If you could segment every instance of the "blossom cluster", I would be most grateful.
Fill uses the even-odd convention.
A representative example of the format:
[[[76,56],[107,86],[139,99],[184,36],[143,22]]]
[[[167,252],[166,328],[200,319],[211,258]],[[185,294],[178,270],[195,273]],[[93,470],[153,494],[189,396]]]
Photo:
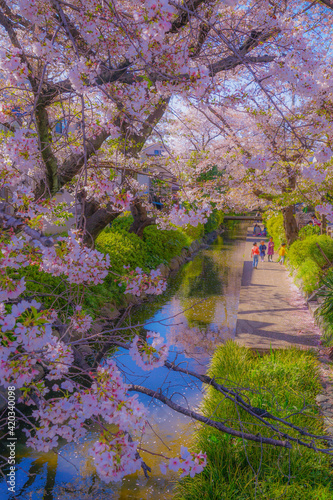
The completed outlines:
[[[316,152],[315,153],[315,157],[318,163],[323,163],[328,162],[331,158],[333,154],[333,152],[330,147],[324,146]]]
[[[93,64],[91,59],[87,59],[81,56],[78,61],[74,61],[69,70],[69,78],[74,89],[78,92],[83,94],[88,90],[89,92],[89,84],[92,79],[96,73],[96,64],[97,63]]]
[[[103,435],[101,440],[97,441],[92,447],[89,452],[90,456],[92,456],[96,470],[99,475],[104,482],[117,481],[121,480],[125,475],[133,473],[140,469],[142,461],[138,456],[137,450],[138,442],[129,441],[129,435],[124,433],[119,433],[114,436]]]
[[[39,451],[47,451],[57,446],[59,437],[64,438],[68,441],[76,441],[83,437],[87,431],[88,420],[102,421],[118,427],[115,436],[106,436],[102,430],[101,436],[90,449],[90,453],[94,459],[96,468],[104,481],[119,480],[125,475],[134,471],[141,466],[141,460],[137,461],[137,443],[130,441],[128,433],[142,431],[146,420],[146,414],[144,406],[137,399],[137,395],[128,396],[128,387],[124,382],[115,362],[109,358],[99,365],[96,375],[90,374],[92,381],[90,389],[82,389],[76,384],[68,380],[61,384],[61,390],[56,383],[53,387],[53,391],[67,391],[62,396],[43,403],[40,408],[33,411],[33,416],[38,423],[38,432],[34,429],[26,429],[29,445]]]
[[[10,51],[1,50],[0,57],[0,69],[3,75],[7,77],[8,81],[11,85],[15,85],[20,86],[25,84],[27,79],[28,73],[28,68],[26,64],[22,62],[21,55],[22,57],[22,50],[14,47]]]
[[[108,269],[110,265],[110,261],[109,256],[101,253],[96,250],[90,249],[84,246],[78,241],[74,232],[69,232],[68,237],[60,237],[57,241],[58,245],[51,247],[41,247],[42,259],[40,263],[40,269],[46,272],[51,273],[56,276],[64,275],[67,276],[69,283],[82,284],[97,284],[101,283],[108,273]]]
[[[326,171],[322,172],[317,169],[314,164],[306,166],[304,165],[302,169],[302,175],[304,179],[310,180],[316,183],[316,184],[320,184],[325,180],[326,176]]]
[[[126,288],[125,293],[130,293],[134,295],[139,296],[144,293],[149,294],[158,295],[165,291],[167,284],[165,279],[160,277],[161,273],[160,270],[151,270],[149,274],[145,273],[141,268],[137,267],[135,270],[131,270],[128,274],[122,276],[120,286],[124,283],[126,284]],[[123,267],[128,268],[128,265]]]
[[[329,203],[324,203],[326,204],[317,205],[315,208],[315,209],[319,214],[324,215],[326,216],[328,221],[331,223],[333,223],[333,206]]]
[[[110,203],[113,210],[123,212],[128,211],[133,200],[134,196],[130,191],[120,188],[114,180],[107,177],[100,172],[94,171],[89,177],[87,186],[84,187],[88,198],[92,197],[96,200],[100,202],[101,206],[105,206]]]
[[[172,471],[181,473],[180,478],[188,475],[193,478],[197,474],[202,472],[207,463],[207,457],[205,453],[199,452],[201,453],[189,452],[186,447],[182,446],[181,448],[181,452],[179,457],[170,458],[168,463],[162,463],[160,467],[163,474],[166,474],[168,469]]]
[[[60,341],[53,334],[52,325],[56,317],[55,311],[49,310],[37,312],[41,305],[35,301],[22,301],[17,304],[11,305],[11,312],[6,312],[4,305],[0,306],[0,330],[4,344],[0,349],[1,354],[0,371],[0,384],[6,387],[12,384],[19,388],[31,383],[38,372],[33,366],[42,361],[44,365],[48,367],[46,378],[51,379],[60,377],[67,373],[74,359],[71,348]]]
[[[25,281],[24,277],[18,280],[13,278],[7,274],[6,270],[7,268],[16,269],[27,266],[29,263],[25,250],[26,240],[24,236],[20,237],[20,238],[13,234],[9,240],[0,241],[0,301],[5,301],[9,299],[16,299],[25,291]]]
[[[74,330],[79,333],[83,333],[87,332],[90,328],[92,323],[92,318],[89,314],[85,313],[82,309],[82,306],[75,306],[75,311],[71,318],[71,325]]]
[[[146,340],[141,339],[137,334],[134,338],[130,348],[129,353],[138,366],[144,370],[148,371],[158,367],[163,366],[167,358],[169,350],[169,346],[160,335],[160,334],[156,332],[148,331],[146,335]],[[153,339],[151,344],[147,342],[149,339]]]
[[[26,176],[29,176],[37,178],[41,178],[41,155],[38,146],[38,140],[33,130],[21,127],[6,137],[6,141],[3,142],[2,147],[2,151],[4,162],[8,169],[13,171],[17,174],[11,178],[11,184],[14,186],[19,184],[22,188],[22,184],[26,180]]]
[[[170,211],[167,215],[159,216],[157,219],[157,223],[159,227],[164,229],[170,224],[172,225],[171,228],[182,227],[189,225],[196,227],[199,224],[204,224],[207,222],[208,218],[212,211],[210,205],[208,205],[201,208],[195,209],[189,209],[182,207],[177,206],[173,206]]]
[[[272,165],[272,160],[269,158],[265,156],[261,155],[256,155],[250,159],[245,157],[244,160],[244,166],[247,168],[253,168],[261,171],[265,171],[266,169]]]

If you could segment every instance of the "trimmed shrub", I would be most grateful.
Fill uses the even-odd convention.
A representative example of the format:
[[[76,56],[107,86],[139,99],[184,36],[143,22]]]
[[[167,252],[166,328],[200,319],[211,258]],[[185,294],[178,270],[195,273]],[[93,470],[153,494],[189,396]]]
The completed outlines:
[[[120,274],[124,274],[124,265],[128,265],[133,269],[137,267],[146,268],[147,255],[145,243],[136,235],[119,228],[113,231],[111,227],[101,232],[96,241],[96,247],[100,252],[107,253],[110,255],[111,270]]]
[[[111,271],[105,279],[103,283],[95,286],[86,287],[83,307],[94,317],[97,311],[108,302],[116,302],[119,306],[122,302],[125,285],[119,286],[118,281],[112,272],[122,275],[128,272],[123,266],[128,266],[132,269],[139,267],[145,270],[154,269],[161,263],[167,264],[173,257],[180,254],[183,247],[188,247],[194,239],[180,229],[174,230],[159,230],[156,225],[145,228],[143,239],[127,231],[134,220],[130,214],[116,218],[111,225],[103,230],[96,240],[96,249],[103,253],[107,253],[110,257]],[[17,270],[11,270],[12,274],[20,278],[25,276],[27,284],[27,294],[33,296],[49,308],[56,307],[71,312],[69,290],[66,280],[38,270],[37,266],[28,266]],[[199,231],[203,233],[203,225]],[[53,297],[54,292],[58,297]]]
[[[305,292],[309,294],[318,288],[321,277],[323,273],[320,266],[315,262],[309,258],[304,260],[304,261],[300,266],[297,271],[296,277],[302,280],[302,287]]]
[[[320,318],[323,329],[323,333],[322,338],[324,344],[329,346],[333,346],[333,270],[329,268],[327,275],[322,279],[321,284],[324,287],[318,292],[318,296],[322,296],[322,301],[316,311],[316,316]]]
[[[192,241],[198,239],[200,239],[204,234],[204,225],[199,223],[196,227],[189,225],[189,224],[180,229],[181,232],[188,236],[191,240]]]
[[[56,276],[39,270],[37,266],[32,265],[16,270],[12,270],[10,274],[20,278],[24,276],[26,281],[26,289],[25,296],[31,296],[41,303],[47,308],[56,308],[67,313],[72,314],[73,310],[69,294],[73,293],[77,286],[73,284],[69,287],[67,282],[60,276]],[[97,312],[105,303],[116,301],[118,305],[121,301],[120,298],[125,287],[124,285],[120,286],[114,282],[114,276],[109,274],[102,284],[86,287],[85,288],[83,307],[94,318]]]
[[[182,230],[160,230],[154,225],[145,228],[143,234],[143,239],[139,238],[136,234],[128,232],[125,228],[130,226],[133,220],[131,216],[117,218],[110,227],[106,228],[101,232],[96,241],[96,246],[99,251],[109,254],[113,272],[124,274],[124,265],[129,265],[132,269],[139,267],[146,269],[156,268],[160,263],[168,263],[175,256],[180,254],[183,247],[189,246],[194,240]]]
[[[267,231],[269,236],[272,237],[275,245],[275,248],[279,248],[283,242],[286,242],[286,237],[283,222],[283,216],[282,214],[278,214],[278,215],[271,217],[267,220]]]
[[[333,239],[332,239],[326,235],[313,235],[301,240],[296,241],[289,247],[288,257],[290,265],[294,268],[299,268],[306,259],[312,259],[320,268],[327,264],[327,262],[317,245],[318,243],[330,261],[333,261]]]
[[[24,277],[26,282],[26,288],[25,297],[30,295],[38,301],[43,303],[46,308],[52,308],[56,307],[61,309],[67,306],[68,308],[68,292],[66,282],[59,276],[52,276],[54,275],[43,271],[40,271],[36,265],[31,265],[26,267],[22,267],[16,270],[9,270],[9,275],[18,278]]]
[[[175,256],[180,254],[183,247],[188,247],[192,242],[194,240],[181,230],[159,230],[156,226],[152,225],[145,228],[143,234],[143,240],[146,246],[146,266],[153,268],[162,263],[167,263]]]
[[[299,239],[303,240],[307,238],[309,236],[315,235],[319,235],[320,233],[320,228],[319,226],[315,226],[308,224],[299,230],[299,234],[298,235]]]
[[[105,228],[103,231],[104,232],[126,231],[128,231],[134,220],[131,214],[128,215],[123,215],[119,216],[112,222],[110,226]]]

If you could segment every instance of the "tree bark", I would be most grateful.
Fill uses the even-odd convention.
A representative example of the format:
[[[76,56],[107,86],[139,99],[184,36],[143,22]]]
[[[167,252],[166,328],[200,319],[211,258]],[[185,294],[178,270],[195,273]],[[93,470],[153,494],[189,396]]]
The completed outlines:
[[[84,243],[88,246],[92,247],[97,237],[103,229],[120,215],[120,213],[113,210],[109,207],[104,208],[100,208],[94,212],[90,215],[86,216],[86,215],[83,216],[82,225],[85,232],[84,239]]]
[[[321,219],[321,234],[326,234],[327,232],[327,219],[325,214],[322,214]]]
[[[286,236],[287,244],[290,245],[298,238],[298,229],[295,217],[294,216],[294,206],[292,205],[282,209],[283,216],[284,228]]]
[[[141,203],[137,198],[131,207],[131,212],[134,220],[128,232],[136,233],[141,239],[143,236],[143,232],[146,226],[155,224],[155,219],[148,217],[147,211],[145,207]]]
[[[46,170],[47,188],[43,181],[36,191],[40,196],[41,194],[53,196],[61,187],[58,175],[58,162],[52,148],[52,137],[48,114],[46,107],[40,104],[37,107],[35,115],[36,119],[37,128],[39,135],[41,147],[41,155],[45,165]]]

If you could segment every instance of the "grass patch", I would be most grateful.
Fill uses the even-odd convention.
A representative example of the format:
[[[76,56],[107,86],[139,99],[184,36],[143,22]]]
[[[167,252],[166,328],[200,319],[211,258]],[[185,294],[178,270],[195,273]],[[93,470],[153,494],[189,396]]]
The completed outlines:
[[[195,449],[207,452],[208,464],[204,471],[196,477],[183,479],[177,487],[176,500],[248,500],[252,499],[333,500],[333,480],[329,457],[321,455],[297,445],[291,450],[269,446],[261,446],[257,443],[243,441],[206,426],[199,429],[195,435]],[[322,434],[323,430],[315,400],[316,395],[321,391],[316,357],[313,353],[294,349],[275,351],[268,355],[258,356],[249,350],[230,341],[217,349],[212,359],[208,374],[229,387],[238,388],[242,393],[244,398],[248,397],[252,406],[262,408],[282,418],[296,413],[306,406],[305,414],[292,416],[288,419],[293,424],[304,427],[314,434]],[[222,398],[214,389],[209,388],[202,404],[203,413],[240,431],[240,418],[245,424],[247,431],[273,437],[272,431],[259,427],[258,421]]]

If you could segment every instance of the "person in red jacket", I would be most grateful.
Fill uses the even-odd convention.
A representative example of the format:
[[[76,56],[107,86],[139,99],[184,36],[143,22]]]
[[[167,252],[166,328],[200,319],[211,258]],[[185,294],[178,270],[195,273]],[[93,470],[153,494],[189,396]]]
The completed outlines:
[[[260,252],[256,242],[255,242],[251,250],[251,257],[253,260],[253,268],[257,268],[258,265],[259,255]]]

